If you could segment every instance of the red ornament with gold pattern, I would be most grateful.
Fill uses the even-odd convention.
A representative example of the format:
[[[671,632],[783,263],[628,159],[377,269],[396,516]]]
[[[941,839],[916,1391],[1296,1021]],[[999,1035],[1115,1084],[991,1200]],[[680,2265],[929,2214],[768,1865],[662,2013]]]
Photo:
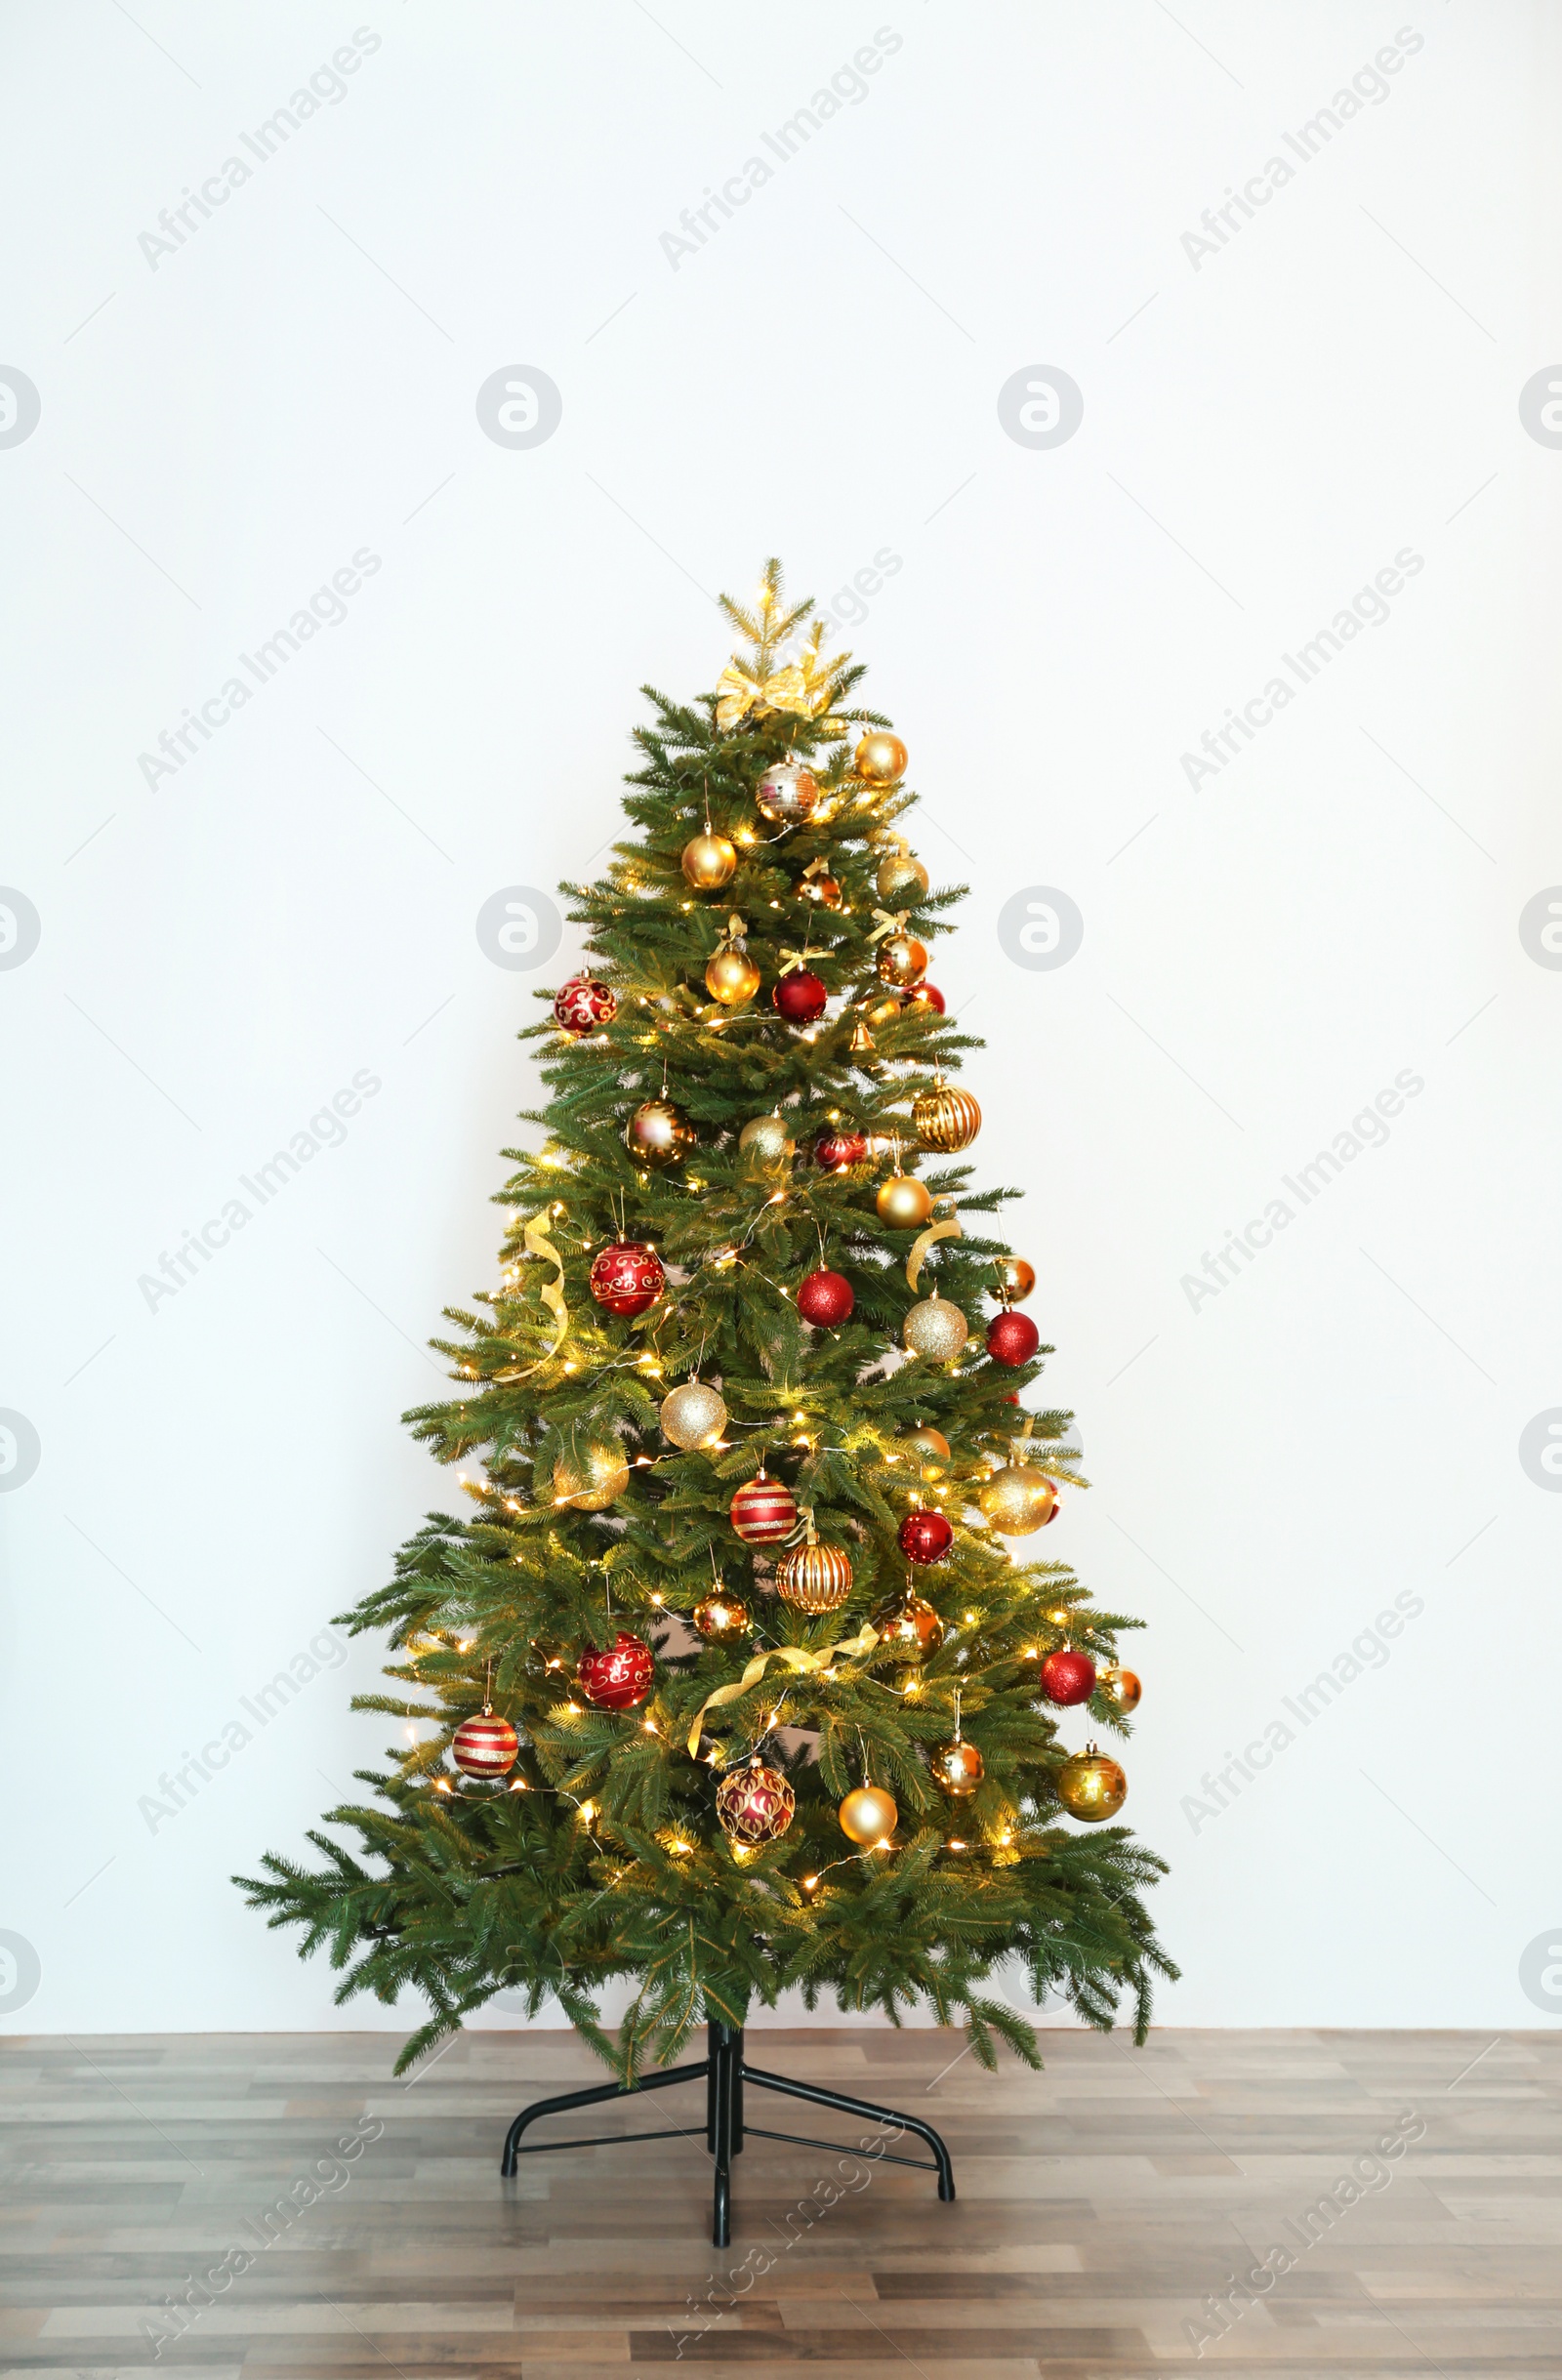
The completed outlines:
[[[646,1700],[654,1679],[654,1660],[649,1646],[637,1635],[620,1629],[611,1648],[588,1651],[577,1665],[577,1683],[589,1702],[598,1707],[619,1711],[635,1707]]]
[[[844,1170],[865,1161],[868,1155],[868,1140],[863,1133],[848,1130],[831,1129],[820,1134],[815,1143],[813,1153],[815,1165],[822,1169]]]
[[[590,1293],[596,1303],[618,1318],[633,1318],[646,1311],[661,1294],[665,1286],[665,1272],[657,1252],[646,1244],[622,1240],[605,1246],[594,1257],[589,1276]]]
[[[716,1790],[717,1815],[730,1842],[742,1848],[755,1848],[778,1838],[788,1829],[797,1809],[795,1792],[784,1772],[756,1755],[745,1765],[724,1775]]]
[[[455,1765],[465,1775],[480,1779],[496,1779],[508,1773],[517,1757],[518,1736],[510,1722],[486,1706],[480,1715],[468,1716],[455,1730],[450,1748]]]
[[[553,1005],[554,1019],[561,1030],[578,1037],[585,1036],[613,1021],[619,1005],[611,987],[596,979],[581,975],[569,979],[556,993]]]

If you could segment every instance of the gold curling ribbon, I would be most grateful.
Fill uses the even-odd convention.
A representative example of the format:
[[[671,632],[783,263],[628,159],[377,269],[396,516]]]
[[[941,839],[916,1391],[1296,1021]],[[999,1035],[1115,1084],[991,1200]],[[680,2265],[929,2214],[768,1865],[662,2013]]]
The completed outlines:
[[[803,671],[795,663],[760,680],[754,679],[735,661],[724,668],[718,681],[717,725],[723,733],[741,721],[749,712],[783,711],[808,718],[813,708]]]
[[[920,1233],[911,1250],[906,1266],[906,1277],[908,1285],[914,1292],[918,1289],[920,1272],[924,1259],[933,1245],[946,1238],[963,1235],[958,1215],[942,1222],[932,1224]]]
[[[714,1690],[694,1716],[687,1744],[689,1757],[697,1758],[706,1712],[742,1698],[762,1676],[769,1662],[778,1660],[799,1673],[815,1673],[829,1667],[837,1659],[864,1659],[879,1641],[879,1631],[866,1622],[857,1636],[816,1653],[791,1646],[772,1648],[752,1658],[739,1680]]]
[[[883,910],[875,909],[873,915],[876,922],[875,928],[868,936],[870,945],[889,935],[905,933],[911,912],[905,911],[892,915]]]
[[[557,1329],[554,1341],[537,1363],[520,1370],[511,1371],[495,1375],[502,1382],[513,1382],[527,1377],[550,1362],[562,1343],[568,1328],[568,1310],[562,1288],[564,1270],[561,1257],[541,1227],[548,1211],[546,1208],[524,1223],[523,1244],[527,1254],[547,1259],[556,1267],[557,1280],[543,1285],[540,1293],[543,1302],[556,1317]]]

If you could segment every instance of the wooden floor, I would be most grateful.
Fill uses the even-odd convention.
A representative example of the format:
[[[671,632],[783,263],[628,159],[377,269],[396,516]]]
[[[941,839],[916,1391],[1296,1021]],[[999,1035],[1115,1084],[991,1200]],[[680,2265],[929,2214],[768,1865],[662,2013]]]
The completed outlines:
[[[594,2131],[689,2121],[693,2139],[533,2157],[508,2185],[496,2171],[505,2122],[529,2098],[602,2077],[567,2033],[468,2033],[409,2083],[387,2080],[396,2043],[388,2034],[7,2039],[0,2045],[0,2370],[76,2373],[317,2374],[324,2380],[506,2374],[547,2380],[729,2371],[756,2380],[804,2367],[818,2380],[1091,2379],[1215,2367],[1225,2374],[1562,2375],[1562,2035],[1166,2031],[1136,2051],[1129,2037],[1051,2033],[1046,2073],[982,2073],[955,2035],[840,2031],[750,2033],[753,2060],[922,2114],[945,2133],[955,2157],[959,2201],[940,2205],[930,2176],[751,2138],[737,2164],[733,2248],[713,2251],[702,2093],[678,2091],[570,2123]],[[750,2093],[748,2120],[862,2142],[865,2128]],[[1232,2282],[1278,2247],[1290,2267],[1232,2298]]]

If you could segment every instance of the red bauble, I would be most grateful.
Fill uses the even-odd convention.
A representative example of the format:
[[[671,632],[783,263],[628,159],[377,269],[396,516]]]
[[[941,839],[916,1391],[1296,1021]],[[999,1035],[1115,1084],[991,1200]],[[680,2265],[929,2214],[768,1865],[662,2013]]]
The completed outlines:
[[[593,1299],[611,1314],[623,1318],[634,1318],[648,1309],[661,1294],[665,1285],[665,1271],[655,1251],[645,1244],[624,1241],[605,1245],[594,1257],[588,1282]]]
[[[849,1317],[854,1307],[854,1293],[848,1281],[838,1272],[820,1269],[811,1273],[800,1284],[797,1293],[797,1306],[800,1316],[807,1323],[822,1327],[837,1327]]]
[[[821,1169],[840,1170],[863,1163],[868,1155],[867,1139],[863,1134],[852,1131],[830,1130],[820,1134],[814,1145],[814,1163]]]
[[[616,996],[610,987],[598,980],[585,976],[577,976],[568,980],[556,993],[553,1005],[555,1021],[562,1030],[577,1036],[584,1036],[612,1021],[618,1011]]]
[[[940,1015],[946,1013],[946,1005],[944,997],[937,987],[925,980],[902,995],[902,1006],[917,1005],[930,1008]]]
[[[898,1534],[898,1545],[908,1561],[920,1567],[941,1561],[948,1553],[953,1540],[953,1531],[946,1517],[935,1509],[920,1508],[908,1514],[901,1524]]]
[[[588,1701],[596,1706],[616,1710],[632,1708],[646,1701],[653,1681],[654,1665],[651,1650],[639,1636],[620,1630],[612,1647],[604,1651],[590,1650],[582,1657],[577,1669],[577,1682]]]
[[[798,1509],[789,1488],[770,1478],[762,1470],[736,1492],[729,1506],[729,1518],[734,1531],[744,1542],[752,1544],[777,1543],[788,1537],[797,1525]]]
[[[807,968],[793,968],[780,977],[772,991],[772,1005],[786,1020],[798,1024],[805,1024],[817,1018],[824,1011],[828,997],[826,986],[816,974]]]
[[[487,1709],[482,1714],[467,1717],[456,1729],[450,1748],[455,1764],[464,1774],[478,1778],[499,1778],[514,1764],[518,1748],[517,1733],[509,1721]]]
[[[1088,1655],[1069,1649],[1050,1653],[1042,1663],[1040,1675],[1043,1691],[1050,1702],[1060,1705],[1073,1705],[1087,1702],[1094,1689],[1096,1674],[1094,1662]]]
[[[1029,1317],[1011,1308],[1005,1308],[989,1325],[986,1334],[986,1350],[994,1360],[1009,1367],[1017,1366],[1029,1360],[1035,1353],[1039,1344],[1039,1332]]]

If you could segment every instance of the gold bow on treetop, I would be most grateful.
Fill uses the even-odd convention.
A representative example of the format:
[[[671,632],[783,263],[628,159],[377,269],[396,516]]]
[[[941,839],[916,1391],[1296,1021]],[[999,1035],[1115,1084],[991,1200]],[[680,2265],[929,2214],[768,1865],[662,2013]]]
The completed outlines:
[[[760,680],[751,677],[734,661],[724,668],[718,681],[717,725],[723,734],[742,721],[752,709],[757,714],[782,710],[804,718],[810,716],[812,706],[803,671],[795,663]]]

